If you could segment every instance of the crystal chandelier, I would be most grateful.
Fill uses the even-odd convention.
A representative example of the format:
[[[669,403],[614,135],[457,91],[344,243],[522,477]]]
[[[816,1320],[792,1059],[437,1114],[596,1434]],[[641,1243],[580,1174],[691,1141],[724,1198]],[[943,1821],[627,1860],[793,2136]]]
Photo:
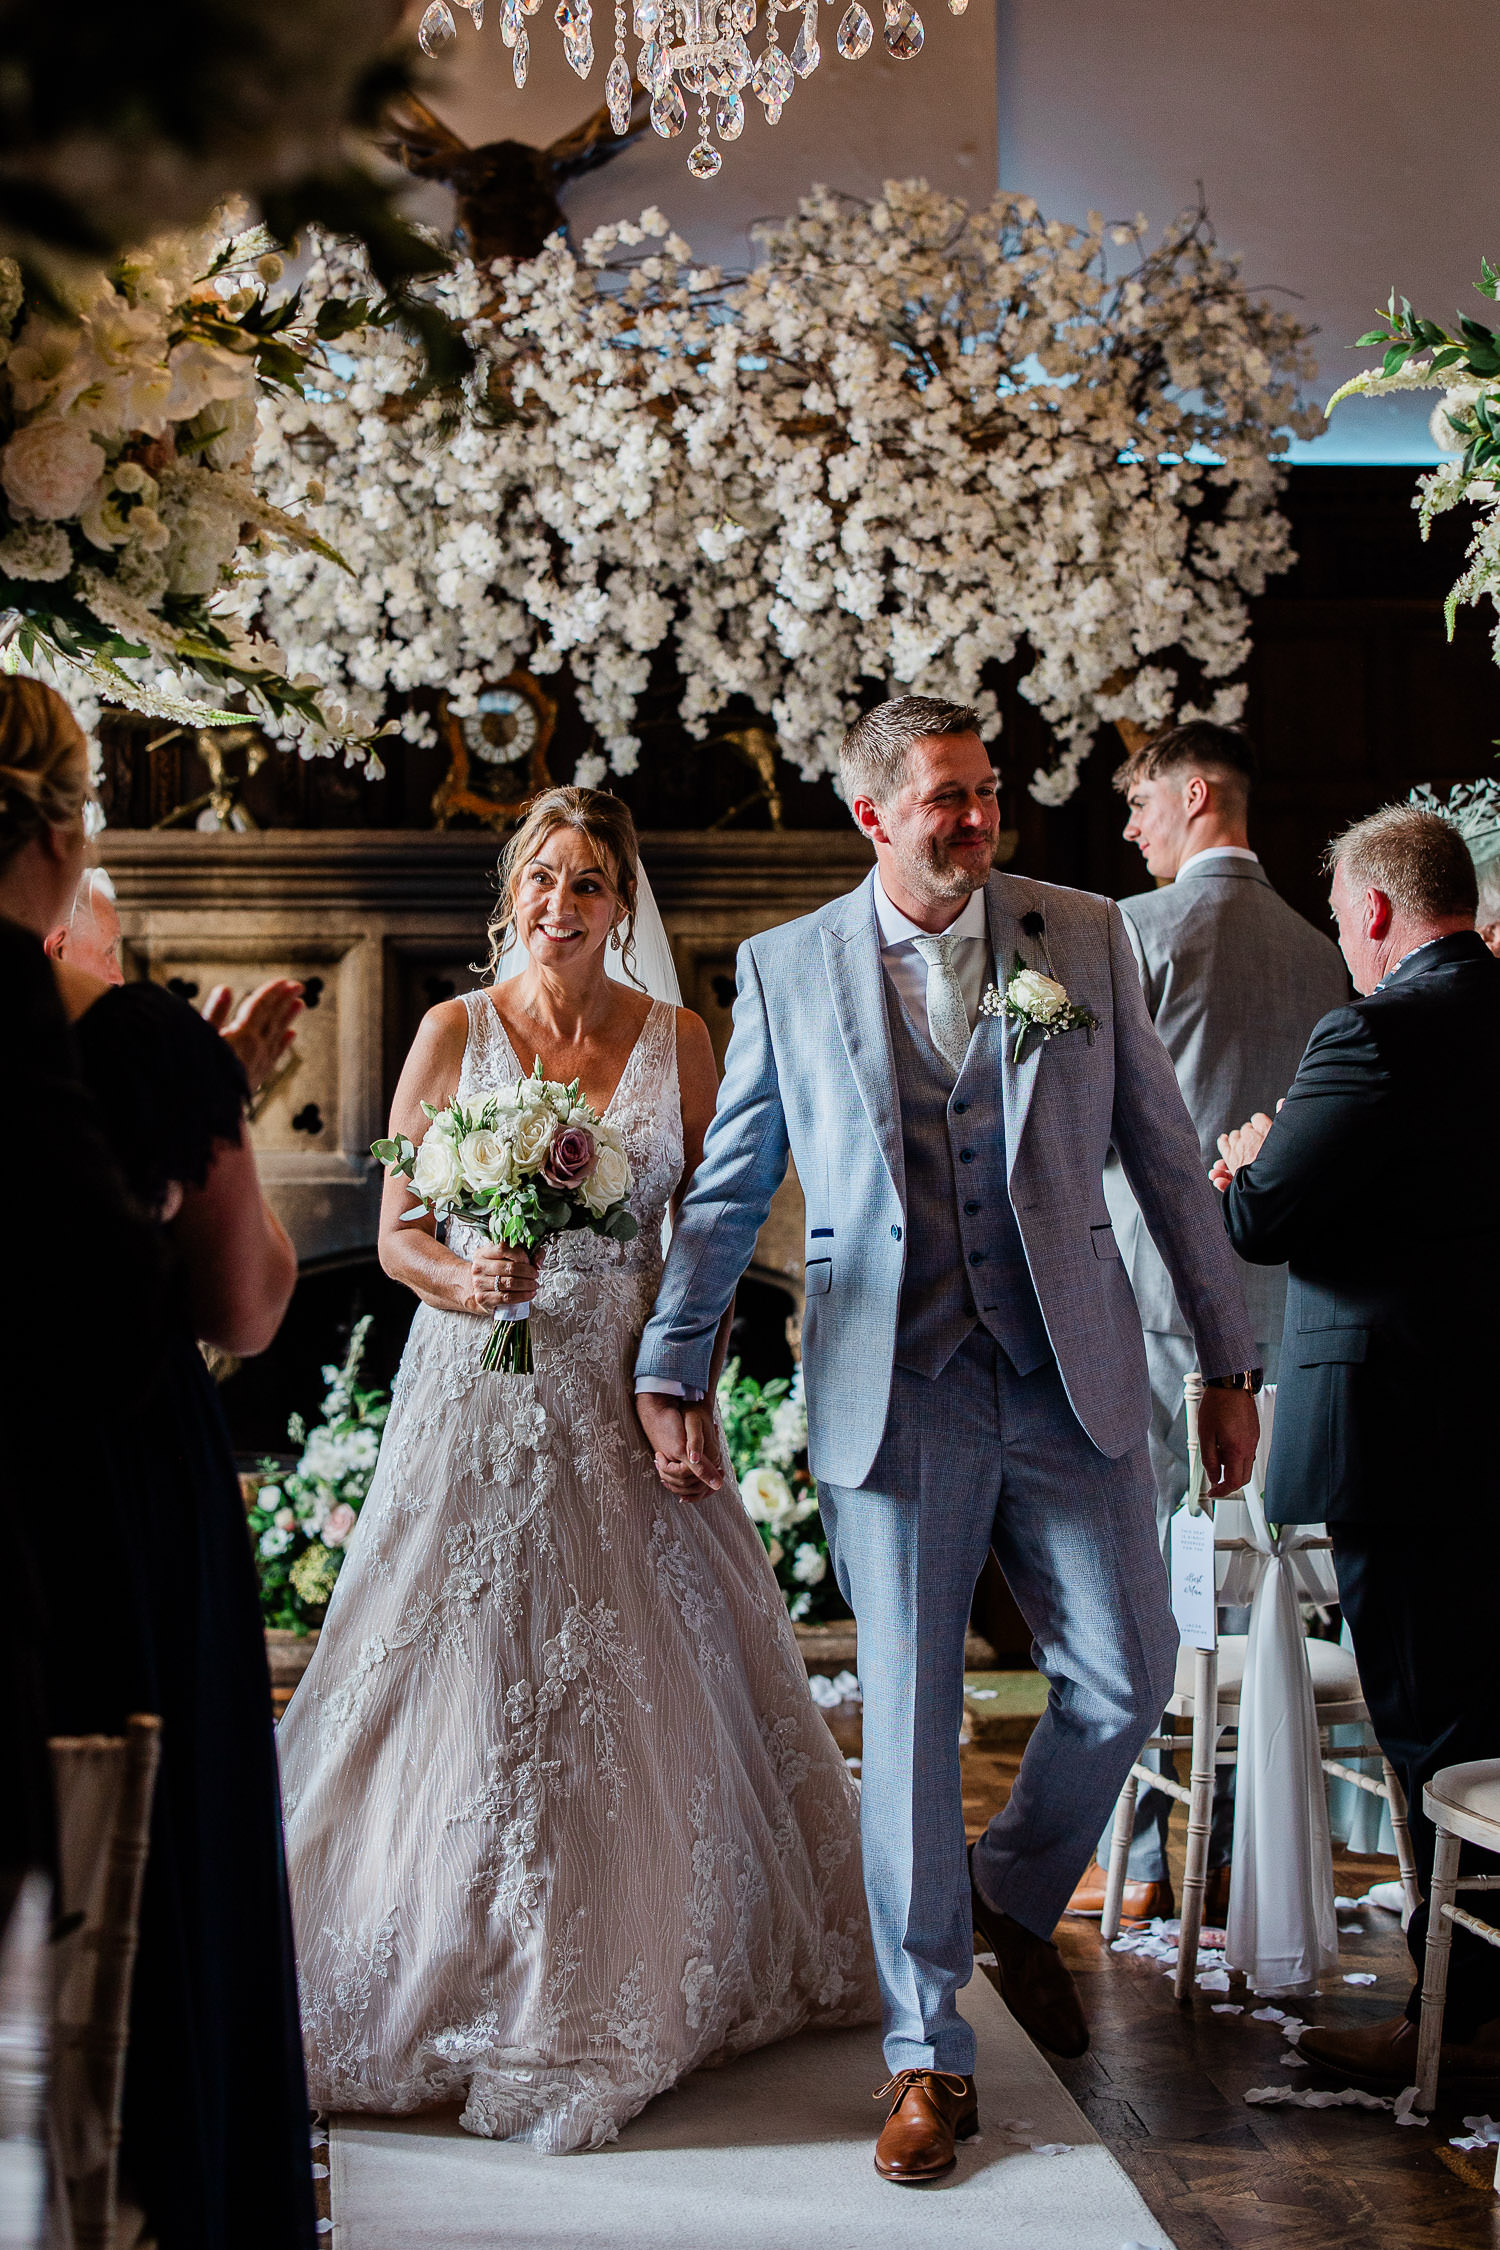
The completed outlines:
[[[744,129],[746,91],[761,103],[768,122],[775,125],[796,85],[819,67],[818,0],[766,0],[766,41],[757,59],[747,43],[757,24],[758,0],[633,0],[633,30],[638,46],[634,76],[651,97],[650,122],[657,135],[672,140],[684,131],[695,103],[700,133],[686,160],[693,177],[709,181],[721,170],[722,157],[713,140],[733,142]],[[622,136],[629,130],[634,83],[626,54],[627,0],[614,0],[614,55],[605,75],[605,93],[612,126]],[[592,0],[557,0],[555,15],[567,61],[581,79],[590,76],[595,61]],[[883,8],[885,50],[898,61],[911,60],[921,51],[926,33],[913,0],[872,0]],[[477,30],[483,23],[486,0],[430,0],[419,25],[419,44],[433,56],[457,36],[454,6],[465,8]],[[500,0],[500,35],[512,53],[515,84],[524,88],[529,71],[530,42],[525,20],[537,13],[544,0]],[[874,24],[862,0],[828,0],[844,9],[835,35],[838,52],[845,60],[858,60],[873,46]],[[796,35],[788,52],[778,18],[797,19]],[[963,16],[970,0],[946,0],[952,15]]]

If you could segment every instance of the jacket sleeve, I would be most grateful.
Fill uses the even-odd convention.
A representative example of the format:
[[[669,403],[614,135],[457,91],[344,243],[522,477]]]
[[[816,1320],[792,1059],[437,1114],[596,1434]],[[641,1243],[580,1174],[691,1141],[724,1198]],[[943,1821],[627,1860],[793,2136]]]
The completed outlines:
[[[704,1155],[678,1210],[656,1307],[641,1339],[635,1377],[662,1378],[701,1392],[706,1389],[716,1331],[752,1254],[773,1197],[786,1172],[789,1143],[765,1001],[750,942],[739,948],[733,1028],[715,1114],[705,1140]]]
[[[1380,1116],[1390,1099],[1390,1078],[1368,1020],[1357,1007],[1342,1007],[1325,1016],[1315,1028],[1288,1094],[1255,1161],[1238,1172],[1224,1196],[1224,1223],[1238,1255],[1257,1265],[1297,1262],[1315,1250],[1321,1236],[1347,1212],[1352,1189],[1378,1160]]]
[[[1111,1139],[1145,1223],[1165,1265],[1204,1374],[1225,1374],[1254,1364],[1255,1342],[1235,1261],[1225,1242],[1216,1199],[1170,1059],[1151,1021],[1122,915],[1112,903],[1109,909],[1109,939],[1114,1002],[1115,1086]]]

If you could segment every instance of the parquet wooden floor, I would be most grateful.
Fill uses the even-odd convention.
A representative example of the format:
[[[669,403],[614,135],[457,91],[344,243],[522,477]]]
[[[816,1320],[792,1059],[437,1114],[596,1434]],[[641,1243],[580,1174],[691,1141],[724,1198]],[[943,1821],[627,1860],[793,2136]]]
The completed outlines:
[[[1058,1940],[1083,1993],[1094,2040],[1086,2058],[1054,2067],[1182,2250],[1485,2250],[1500,2245],[1500,2199],[1493,2190],[1493,2158],[1450,2149],[1449,2136],[1464,2131],[1459,2110],[1441,2109],[1427,2128],[1398,2129],[1388,2112],[1251,2107],[1242,2100],[1247,2087],[1277,2082],[1332,2083],[1283,2066],[1286,2044],[1275,2025],[1251,2021],[1250,2010],[1262,2004],[1235,1979],[1231,1991],[1211,1998],[1245,2003],[1243,2016],[1215,2016],[1208,1995],[1179,2011],[1160,1964],[1104,1948],[1095,1923],[1063,1923]],[[1310,2023],[1381,2021],[1401,2011],[1410,1983],[1409,1961],[1394,1917],[1368,1912],[1357,1916],[1366,1934],[1343,1938],[1341,1969],[1374,1970],[1378,1984],[1354,1989],[1331,1977],[1317,1998],[1276,2003]],[[972,1837],[1004,1802],[1019,1761],[1025,1730],[1015,1727],[1008,1742],[971,1744],[964,1751],[966,1824]],[[1337,1890],[1353,1898],[1395,1873],[1392,1862],[1335,1856]],[[1173,1819],[1174,1873],[1180,1890],[1180,1812]],[[1493,2097],[1460,2106],[1500,2114],[1499,2086]]]

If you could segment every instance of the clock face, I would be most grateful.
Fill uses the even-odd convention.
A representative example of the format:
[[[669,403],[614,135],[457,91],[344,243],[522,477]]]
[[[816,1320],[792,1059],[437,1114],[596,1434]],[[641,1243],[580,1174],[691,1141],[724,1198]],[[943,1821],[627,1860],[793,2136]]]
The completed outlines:
[[[524,694],[507,686],[485,689],[477,699],[477,711],[461,720],[464,742],[471,759],[491,767],[507,767],[528,757],[538,738],[539,720],[536,709]]]

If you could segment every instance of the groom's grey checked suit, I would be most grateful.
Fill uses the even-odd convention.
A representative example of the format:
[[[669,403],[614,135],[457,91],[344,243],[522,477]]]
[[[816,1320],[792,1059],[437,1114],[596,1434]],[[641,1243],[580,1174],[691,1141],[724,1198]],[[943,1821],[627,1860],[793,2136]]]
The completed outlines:
[[[803,1337],[811,1451],[839,1582],[859,1621],[864,1711],[862,1838],[890,2066],[973,2072],[973,2037],[955,2005],[972,1963],[958,1759],[964,1624],[985,1550],[992,1542],[1030,1625],[1051,1692],[1008,1805],[976,1848],[976,1876],[988,1900],[1040,1935],[1050,1936],[1134,1756],[1171,1690],[1177,1642],[1156,1535],[1146,1436],[1149,1394],[1141,1328],[1101,1193],[1105,1151],[1114,1142],[1189,1312],[1206,1374],[1250,1366],[1252,1340],[1218,1209],[1164,1049],[1149,1023],[1119,911],[1107,900],[996,873],[984,888],[986,978],[1003,988],[1016,955],[1056,976],[1099,1025],[1015,1050],[1015,1027],[981,1010],[958,1074],[883,964],[873,875],[855,893],[741,947],[733,1040],[703,1159],[680,1211],[657,1305],[637,1355],[637,1384],[704,1390],[716,1330],[792,1153],[807,1206],[807,1301]],[[1020,928],[1034,914],[1045,923],[1040,940]]]

